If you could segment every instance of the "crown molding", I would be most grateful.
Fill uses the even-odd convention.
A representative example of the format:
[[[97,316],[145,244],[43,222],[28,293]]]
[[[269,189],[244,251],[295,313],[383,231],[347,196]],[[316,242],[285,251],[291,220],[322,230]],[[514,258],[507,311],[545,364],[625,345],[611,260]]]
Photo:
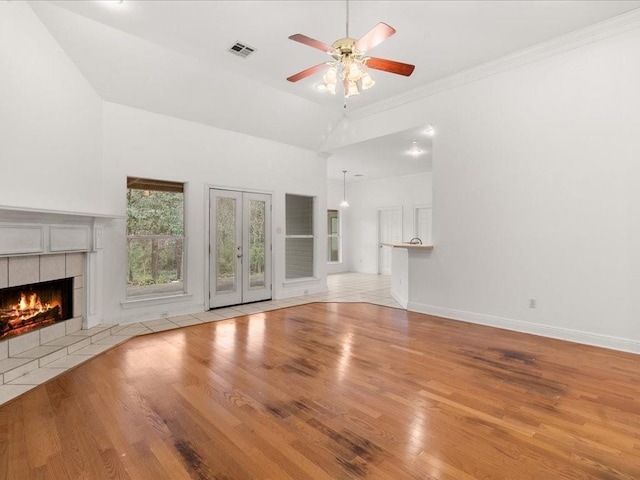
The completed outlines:
[[[640,27],[640,7],[626,13],[522,50],[415,88],[404,93],[352,111],[347,115],[353,119],[358,119],[382,112],[476,81],[550,57],[578,48],[584,45],[602,40]]]

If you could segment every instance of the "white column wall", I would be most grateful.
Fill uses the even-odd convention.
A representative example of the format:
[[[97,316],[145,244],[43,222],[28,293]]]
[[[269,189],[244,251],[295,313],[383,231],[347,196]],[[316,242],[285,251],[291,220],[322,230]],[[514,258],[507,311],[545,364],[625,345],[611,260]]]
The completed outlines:
[[[422,280],[411,284],[411,309],[472,321],[640,352],[640,304],[637,292],[640,281],[640,191],[638,184],[640,173],[640,32],[637,28],[539,61],[350,122],[346,144],[420,123],[435,126],[433,181],[434,251],[413,265],[414,277]],[[537,309],[528,308],[531,297],[537,299]]]

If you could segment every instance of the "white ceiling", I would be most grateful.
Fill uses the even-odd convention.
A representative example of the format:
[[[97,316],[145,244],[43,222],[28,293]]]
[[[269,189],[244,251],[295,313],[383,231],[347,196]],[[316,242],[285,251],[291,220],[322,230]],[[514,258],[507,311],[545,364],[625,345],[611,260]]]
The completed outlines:
[[[298,32],[329,44],[345,35],[345,1],[253,1],[125,0],[121,2],[72,0],[28,3],[89,81],[105,100],[319,151],[344,116],[343,98],[317,91],[321,73],[293,84],[285,80],[288,76],[329,59],[325,53],[287,39]],[[375,107],[376,103],[454,74],[640,7],[640,1],[595,0],[585,1],[453,1],[378,1],[350,0],[350,35],[358,39],[381,20],[397,29],[397,33],[371,51],[371,55],[417,65],[414,74],[409,78],[373,70],[376,86],[349,101],[346,112]],[[366,174],[364,178],[413,173],[416,164],[407,164],[405,171],[389,161],[392,145],[401,152],[413,131],[381,140],[340,149],[329,160],[329,178],[342,177],[342,169]],[[249,58],[240,58],[227,51],[237,40],[257,49]],[[430,161],[424,161],[421,168],[429,168]]]
[[[343,181],[343,170],[347,170],[346,178],[347,182],[362,181],[419,173],[432,170],[432,143],[433,137],[431,132],[435,132],[429,124],[408,130],[380,137],[367,141],[345,146],[334,151],[328,161],[327,167],[329,180],[338,181]],[[416,155],[410,152],[414,143],[421,153]]]

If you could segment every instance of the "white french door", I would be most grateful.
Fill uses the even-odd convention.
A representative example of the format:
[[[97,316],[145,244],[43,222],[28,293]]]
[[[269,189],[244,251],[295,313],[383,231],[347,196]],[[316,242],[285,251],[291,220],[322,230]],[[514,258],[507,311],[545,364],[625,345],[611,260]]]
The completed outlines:
[[[209,307],[213,308],[271,299],[271,195],[226,190],[210,189],[210,229],[209,233],[210,293]]]

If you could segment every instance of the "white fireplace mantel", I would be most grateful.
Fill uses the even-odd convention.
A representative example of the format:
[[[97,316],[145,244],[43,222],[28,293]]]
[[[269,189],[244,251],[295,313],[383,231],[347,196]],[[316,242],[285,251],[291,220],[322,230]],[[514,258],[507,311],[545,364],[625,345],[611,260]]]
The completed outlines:
[[[124,216],[62,211],[5,206],[0,206],[0,261],[5,257],[46,256],[58,254],[85,253],[86,257],[84,277],[84,301],[83,328],[90,328],[101,323],[103,253],[102,248],[102,235],[104,226],[113,220],[127,218]]]
[[[124,219],[124,216],[25,208],[19,207],[0,206],[0,256],[33,255],[41,255],[45,254],[95,251],[101,249],[102,229],[103,224],[114,219]]]

